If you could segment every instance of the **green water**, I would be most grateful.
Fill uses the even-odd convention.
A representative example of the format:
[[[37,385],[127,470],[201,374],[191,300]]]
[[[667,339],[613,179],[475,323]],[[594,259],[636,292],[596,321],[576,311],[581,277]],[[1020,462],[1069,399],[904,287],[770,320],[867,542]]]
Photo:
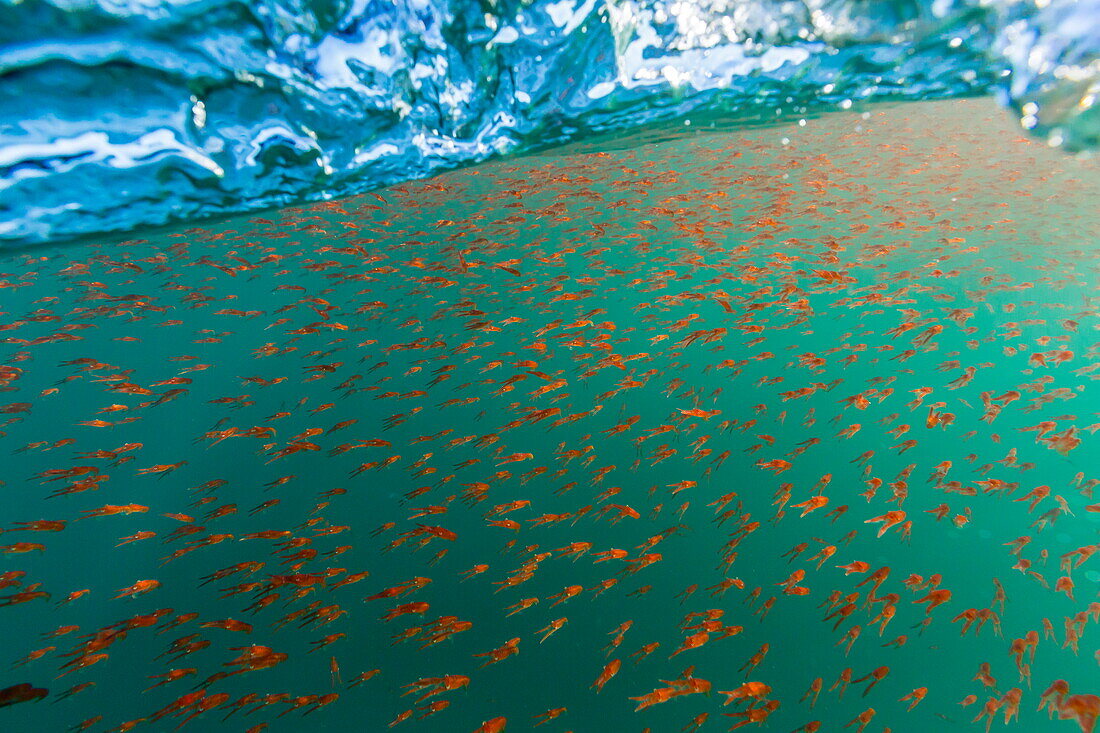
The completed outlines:
[[[988,661],[1000,695],[1022,688],[1018,731],[1077,730],[1036,710],[1041,692],[1059,678],[1076,694],[1100,693],[1094,617],[1084,625],[1078,654],[1065,646],[1065,622],[1097,600],[1098,558],[1071,570],[1074,600],[1056,589],[1061,555],[1098,542],[1100,512],[1089,511],[1100,400],[1086,389],[1096,377],[1097,166],[1024,139],[987,99],[881,108],[770,127],[596,142],[458,172],[338,202],[110,242],[22,250],[0,262],[5,405],[30,403],[1,428],[7,530],[20,521],[66,520],[63,532],[3,532],[0,543],[39,542],[45,549],[3,556],[2,570],[26,572],[6,595],[37,583],[52,596],[4,608],[0,662],[57,646],[2,678],[49,689],[49,699],[0,709],[0,730],[60,731],[102,714],[88,729],[102,732],[157,713],[255,643],[289,655],[275,667],[211,681],[204,689],[228,699],[187,723],[192,730],[381,731],[415,700],[401,693],[418,678],[469,675],[469,687],[431,697],[450,707],[396,729],[466,732],[499,715],[511,731],[529,730],[544,710],[569,708],[541,731],[676,731],[708,712],[701,730],[726,730],[749,705],[718,695],[749,680],[770,685],[768,730],[789,731],[816,720],[832,732],[873,707],[869,731],[968,731],[990,693],[973,676]],[[135,628],[103,650],[110,657],[55,680],[85,635],[157,609],[170,609],[153,628]],[[299,600],[285,586],[227,595],[225,589],[287,573],[302,548],[301,574],[344,568]],[[679,653],[684,614],[711,609],[743,632]],[[876,595],[897,594],[896,613],[881,635],[867,604],[868,575],[837,568],[856,561],[891,569]],[[340,695],[308,716],[282,702],[223,720],[242,695]],[[636,698],[679,678],[687,666],[715,692],[683,695],[635,714]],[[446,615],[473,626],[421,650],[424,634],[395,644],[393,637]],[[996,578],[1006,591],[1000,623],[960,637],[959,613],[993,607]],[[939,576],[951,599],[927,614],[908,576]],[[1011,641],[1040,633],[1028,684],[1009,653]],[[630,575],[623,559],[594,564],[594,553],[615,548],[662,558]],[[862,594],[835,632],[824,608],[832,592]],[[315,603],[347,612],[327,624],[278,621]],[[890,674],[862,698],[866,682],[828,691],[845,667],[857,679],[884,665]],[[420,536],[383,550],[419,522],[455,532],[417,549]],[[867,521],[900,507],[912,523],[910,539]],[[173,640],[193,634],[210,644],[173,662],[162,656]],[[490,508],[521,499],[531,504],[506,515],[520,530],[486,525]],[[479,670],[477,657],[518,636],[520,653]],[[1081,443],[1063,453],[1032,428],[1045,421]],[[417,576],[432,582],[392,600],[362,600]],[[289,550],[245,534],[271,530],[312,541]],[[130,503],[149,510],[75,521],[86,510]],[[538,553],[551,553],[516,587],[497,586]],[[1007,544],[1024,535],[1034,577],[1021,572]],[[170,731],[195,709],[135,725],[135,730]],[[266,566],[202,585],[214,571],[246,561]],[[379,617],[409,601],[431,604],[424,616]],[[196,674],[142,693],[170,668],[195,668]],[[611,658],[624,664],[598,695],[591,685]],[[783,581],[800,568],[808,595],[783,594]],[[143,595],[115,598],[121,590],[148,578],[161,584]],[[227,618],[252,624],[250,633],[199,626]],[[798,701],[817,676],[825,681],[817,706]],[[804,516],[794,506],[821,492],[829,504]],[[928,407],[939,404],[955,421],[928,428]],[[719,525],[714,503],[733,491],[732,515]],[[744,582],[716,599],[705,590],[727,577]],[[574,584],[587,590],[551,609],[551,596]],[[945,460],[957,491],[928,477]],[[899,698],[923,686],[928,694],[911,712]],[[747,676],[739,670],[766,642],[769,652]],[[1039,486],[1050,488],[1031,512],[1021,498]],[[576,560],[557,550],[575,541],[592,547]],[[254,614],[243,609],[276,590],[280,599]],[[562,616],[569,621],[541,645],[539,631]],[[724,569],[722,550],[735,532],[737,558]],[[505,608],[532,596],[541,603],[509,617]],[[604,649],[623,622],[633,622],[617,649]],[[636,665],[630,655],[651,641],[661,646]],[[848,655],[841,640],[855,624],[863,629]],[[779,458],[792,466],[778,475],[757,464]],[[820,568],[810,557],[828,544],[837,550]],[[161,634],[156,629],[189,612],[199,616]],[[96,684],[61,702],[58,694],[84,681]],[[776,494],[787,483],[791,495],[777,520]],[[911,466],[904,498],[890,487]],[[372,668],[381,673],[355,688],[346,684]],[[637,512],[612,524],[615,503]],[[990,422],[982,396],[1004,407]],[[446,507],[446,512],[412,519],[420,507]],[[40,637],[67,624],[79,629],[52,639]],[[93,475],[82,491],[50,496]],[[861,495],[874,477],[883,483],[871,499]],[[345,634],[315,653],[311,641]],[[464,581],[460,574],[482,563],[489,569]],[[157,536],[114,545],[140,531]],[[649,550],[645,540],[675,528]],[[139,470],[182,463],[164,474]],[[332,449],[373,440],[386,445]]]

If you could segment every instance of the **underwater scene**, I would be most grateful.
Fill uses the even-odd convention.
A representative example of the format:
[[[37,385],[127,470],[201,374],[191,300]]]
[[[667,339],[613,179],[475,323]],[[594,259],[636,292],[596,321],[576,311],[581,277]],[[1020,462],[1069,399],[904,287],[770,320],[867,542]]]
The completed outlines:
[[[7,731],[499,731],[990,731],[1093,731],[1100,709],[1100,470],[1095,433],[1100,429],[1100,309],[1100,173],[1096,163],[1031,137],[986,97],[866,106],[766,124],[723,125],[702,115],[478,165],[341,199],[123,235],[5,250],[0,257],[0,474],[5,498],[0,537],[0,730]]]

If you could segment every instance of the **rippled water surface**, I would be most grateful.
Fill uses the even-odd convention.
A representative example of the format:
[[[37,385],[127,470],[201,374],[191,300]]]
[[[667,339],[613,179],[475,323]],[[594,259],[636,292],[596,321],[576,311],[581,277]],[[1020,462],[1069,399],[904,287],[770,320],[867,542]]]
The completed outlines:
[[[0,244],[49,241],[347,195],[605,131],[623,131],[670,119],[708,115],[772,119],[846,108],[867,100],[920,100],[994,93],[1029,133],[1071,151],[1096,148],[1100,132],[1097,111],[1100,5],[1096,0],[938,0],[934,2],[659,0],[401,0],[395,3],[366,0],[179,0],[175,2],[10,0],[0,3]]]

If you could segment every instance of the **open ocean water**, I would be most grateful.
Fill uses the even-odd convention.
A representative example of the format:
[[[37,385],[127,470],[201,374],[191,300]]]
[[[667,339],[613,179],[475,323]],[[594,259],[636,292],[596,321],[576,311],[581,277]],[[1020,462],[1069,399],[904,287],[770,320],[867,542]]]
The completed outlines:
[[[476,731],[625,731],[935,731],[1091,731],[1100,706],[1100,543],[1098,358],[1099,174],[1095,159],[1074,158],[1026,136],[988,98],[873,106],[768,125],[708,128],[707,117],[486,164],[354,197],[193,225],[0,253],[0,478],[3,482],[1,687],[29,683],[11,696],[40,697],[0,709],[0,731],[37,731]]]

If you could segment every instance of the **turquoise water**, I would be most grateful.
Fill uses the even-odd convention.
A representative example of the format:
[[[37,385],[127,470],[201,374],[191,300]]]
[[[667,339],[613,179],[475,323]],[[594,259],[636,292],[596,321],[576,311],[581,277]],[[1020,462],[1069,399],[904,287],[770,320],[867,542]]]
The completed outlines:
[[[60,731],[102,715],[87,730],[168,730],[375,731],[437,699],[450,706],[394,728],[467,732],[500,715],[510,731],[529,730],[545,710],[568,708],[541,731],[678,731],[706,713],[701,730],[729,729],[750,706],[721,695],[749,681],[769,686],[752,705],[769,730],[838,730],[872,707],[871,731],[969,731],[987,698],[1021,690],[1018,731],[1078,730],[1037,710],[1040,695],[1058,678],[1075,694],[1098,694],[1095,616],[1086,616],[1077,653],[1066,645],[1066,623],[1097,600],[1097,558],[1063,573],[1061,557],[1097,542],[1094,445],[1100,402],[1087,388],[1096,376],[1097,166],[1017,134],[988,100],[881,107],[775,126],[687,133],[667,128],[477,167],[363,196],[194,227],[12,252],[2,263],[5,528],[3,570],[25,572],[1,592],[10,599],[0,656],[12,663],[52,646],[3,678],[48,690],[47,699],[0,709],[3,731]],[[715,609],[729,635],[680,652],[685,615]],[[211,680],[251,644],[288,656],[267,668]],[[635,712],[635,699],[690,675],[712,687]],[[409,685],[443,675],[468,675],[469,685],[416,702]],[[1028,683],[1009,654],[1011,643],[1039,632]],[[936,576],[951,597],[929,613],[916,586]],[[959,636],[966,609],[994,609],[999,621]],[[890,673],[863,697],[868,681],[829,691],[846,668],[856,680],[883,666]],[[834,628],[828,599],[855,593],[855,609]],[[483,669],[481,656],[517,637],[519,652]],[[911,523],[878,534],[875,518],[900,509]],[[284,693],[302,706],[277,701],[254,711],[248,697]],[[62,531],[17,531],[17,522],[64,521]],[[622,666],[598,694],[591,686],[612,659]],[[897,611],[880,635],[877,616],[892,593]],[[84,643],[135,620],[100,651]],[[195,669],[182,679],[143,692],[171,669]],[[825,684],[815,707],[799,700],[818,676]],[[871,571],[890,568],[867,609]],[[380,619],[405,603],[427,603],[422,612]],[[135,512],[89,517],[97,508],[134,504]],[[452,636],[424,645],[437,618]],[[901,698],[920,687],[928,693],[910,712]],[[249,631],[201,625],[229,619],[252,625]],[[577,584],[585,590],[555,607],[553,596]],[[210,575],[242,563],[260,564],[214,581]],[[996,692],[973,678],[988,662]],[[820,494],[829,503],[804,515],[800,505]],[[507,609],[529,597],[540,602],[512,616]],[[857,625],[862,631],[846,655],[843,638]],[[565,555],[572,542],[592,544],[582,556]],[[196,689],[191,707],[165,708]],[[633,655],[651,642],[660,646],[636,664]],[[737,579],[720,598],[706,589]],[[1006,545],[1028,536],[1017,558]],[[611,548],[627,556],[593,562]],[[548,624],[568,620],[540,644]],[[605,648],[627,621],[621,645]],[[395,587],[398,597],[363,600]]]

